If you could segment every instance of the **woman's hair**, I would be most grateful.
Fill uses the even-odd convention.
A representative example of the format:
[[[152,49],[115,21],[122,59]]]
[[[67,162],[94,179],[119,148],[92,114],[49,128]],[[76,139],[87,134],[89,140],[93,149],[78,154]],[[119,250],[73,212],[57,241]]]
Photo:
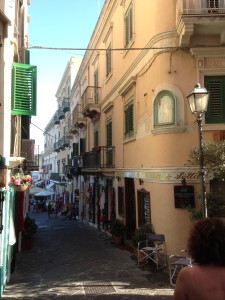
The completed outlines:
[[[188,244],[188,248],[191,256],[195,263],[202,265],[214,264],[215,265],[225,266],[225,223],[221,220],[214,218],[206,218],[197,221],[192,229],[189,239]]]

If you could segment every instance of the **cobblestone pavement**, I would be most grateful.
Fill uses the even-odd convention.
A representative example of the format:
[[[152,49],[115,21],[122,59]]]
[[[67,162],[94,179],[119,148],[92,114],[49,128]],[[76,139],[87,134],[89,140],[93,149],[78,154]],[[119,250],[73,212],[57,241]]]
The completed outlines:
[[[130,300],[139,299],[162,300],[167,300],[172,299],[173,290],[169,284],[169,277],[166,270],[156,271],[153,266],[147,266],[139,268],[131,250],[124,246],[115,246],[109,237],[94,227],[79,221],[71,220],[63,220],[62,217],[48,219],[47,213],[31,213],[30,217],[35,218],[38,226],[38,230],[34,237],[34,242],[31,250],[21,252],[17,254],[16,263],[16,267],[6,288],[2,299],[18,299],[22,300],[35,299],[58,299],[107,300],[115,299]]]

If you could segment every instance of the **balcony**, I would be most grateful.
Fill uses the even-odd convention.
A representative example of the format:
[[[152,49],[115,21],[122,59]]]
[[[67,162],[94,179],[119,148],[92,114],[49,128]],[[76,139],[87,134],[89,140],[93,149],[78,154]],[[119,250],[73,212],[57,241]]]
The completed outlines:
[[[62,108],[60,107],[58,110],[58,116],[59,120],[64,119],[65,115],[65,114]]]
[[[100,103],[99,105],[100,99],[100,89],[101,88],[97,87],[88,86],[85,90],[82,96],[82,112],[83,116],[92,119],[98,118],[100,113]]]
[[[78,134],[79,132],[79,128],[77,126],[73,125],[72,125],[70,129],[70,133],[74,135],[74,134]]]
[[[59,141],[59,146],[61,150],[62,150],[69,146],[70,142],[70,140],[64,136],[65,137],[62,137]]]
[[[66,120],[65,129],[65,137],[69,139],[72,139],[73,137],[73,133],[71,131],[71,127],[72,129],[71,124],[71,118],[68,118],[67,122]]]
[[[180,46],[184,47],[211,46],[220,46],[225,44],[225,0],[178,0],[177,3],[177,30],[179,37],[179,42]]]
[[[62,110],[64,113],[70,110],[70,104],[69,100],[70,98],[63,97],[62,104]]]
[[[86,127],[86,119],[81,112],[81,109],[80,104],[77,104],[73,112],[73,118],[75,126],[79,128],[83,128]]]
[[[59,114],[59,110],[57,110],[54,115],[53,117],[53,121],[55,125],[60,123]]]
[[[56,142],[55,141],[53,148],[53,149],[55,152],[59,152],[61,148],[60,145],[60,140]]]
[[[100,146],[92,149],[92,151],[86,152],[82,157],[83,161],[83,165],[82,169],[88,168],[95,169],[110,168],[114,168],[115,164],[115,147],[113,146],[109,147],[105,146]]]
[[[75,157],[74,155],[73,161],[71,165],[71,167],[70,171],[71,175],[76,177],[77,176],[81,175],[82,173],[81,169],[82,169],[83,162],[82,161],[82,157],[78,155],[76,155]]]

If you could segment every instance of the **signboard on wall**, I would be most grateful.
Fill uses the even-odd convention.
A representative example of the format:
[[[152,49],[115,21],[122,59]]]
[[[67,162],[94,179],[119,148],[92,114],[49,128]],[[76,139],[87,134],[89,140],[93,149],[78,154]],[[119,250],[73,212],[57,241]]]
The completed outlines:
[[[39,173],[38,171],[32,171],[31,174],[32,179],[33,183],[36,183],[38,181]]]
[[[194,190],[194,186],[192,185],[183,185],[181,186],[174,186],[174,194],[175,204],[175,208],[183,208],[188,207],[188,206],[193,208],[195,207]]]

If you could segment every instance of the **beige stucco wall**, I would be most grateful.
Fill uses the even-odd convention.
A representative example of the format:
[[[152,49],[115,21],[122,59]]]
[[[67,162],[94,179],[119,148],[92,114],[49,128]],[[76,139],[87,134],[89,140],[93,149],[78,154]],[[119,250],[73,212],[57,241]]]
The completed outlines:
[[[195,117],[191,114],[187,100],[187,96],[198,81],[204,86],[204,75],[208,74],[215,75],[225,73],[224,64],[225,56],[222,48],[216,49],[180,48],[181,43],[195,43],[196,38],[188,36],[192,34],[191,26],[178,30],[183,0],[119,0],[106,0],[103,9],[88,46],[97,51],[87,51],[82,62],[75,81],[73,94],[80,95],[80,101],[86,87],[94,85],[94,72],[98,70],[100,93],[100,115],[93,121],[87,119],[87,128],[82,130],[80,137],[86,137],[88,153],[94,146],[94,128],[99,128],[99,146],[106,146],[106,121],[112,119],[112,137],[115,148],[115,169],[109,170],[102,170],[101,179],[98,184],[104,186],[108,177],[113,181],[113,186],[117,191],[118,182],[117,175],[121,178],[119,185],[124,186],[126,176],[134,179],[136,208],[136,221],[138,217],[137,206],[137,190],[143,188],[150,193],[151,203],[151,221],[156,232],[165,234],[169,254],[176,253],[185,248],[189,231],[192,224],[189,214],[186,209],[175,208],[174,201],[174,185],[181,185],[182,176],[186,176],[187,184],[194,185],[196,208],[200,208],[198,168],[186,168],[189,152],[192,147],[198,144],[198,132]],[[156,127],[154,123],[154,102],[159,92],[166,91],[172,92],[176,100],[175,124],[171,126]],[[124,139],[124,107],[132,98],[134,105],[134,135],[129,139]],[[124,49],[124,17],[131,2],[133,6],[133,39],[129,49]],[[213,140],[213,130],[225,130],[225,124],[209,125],[203,125],[203,140]],[[106,77],[106,51],[102,50],[107,48],[111,43],[112,49],[112,71],[110,76]],[[210,34],[209,41],[203,36],[201,42],[212,44],[216,41]],[[142,186],[139,185],[139,178],[143,178],[144,182]],[[207,192],[209,179],[207,177],[206,184]],[[116,199],[116,208],[118,213],[118,204]],[[206,60],[207,56],[212,62]]]

